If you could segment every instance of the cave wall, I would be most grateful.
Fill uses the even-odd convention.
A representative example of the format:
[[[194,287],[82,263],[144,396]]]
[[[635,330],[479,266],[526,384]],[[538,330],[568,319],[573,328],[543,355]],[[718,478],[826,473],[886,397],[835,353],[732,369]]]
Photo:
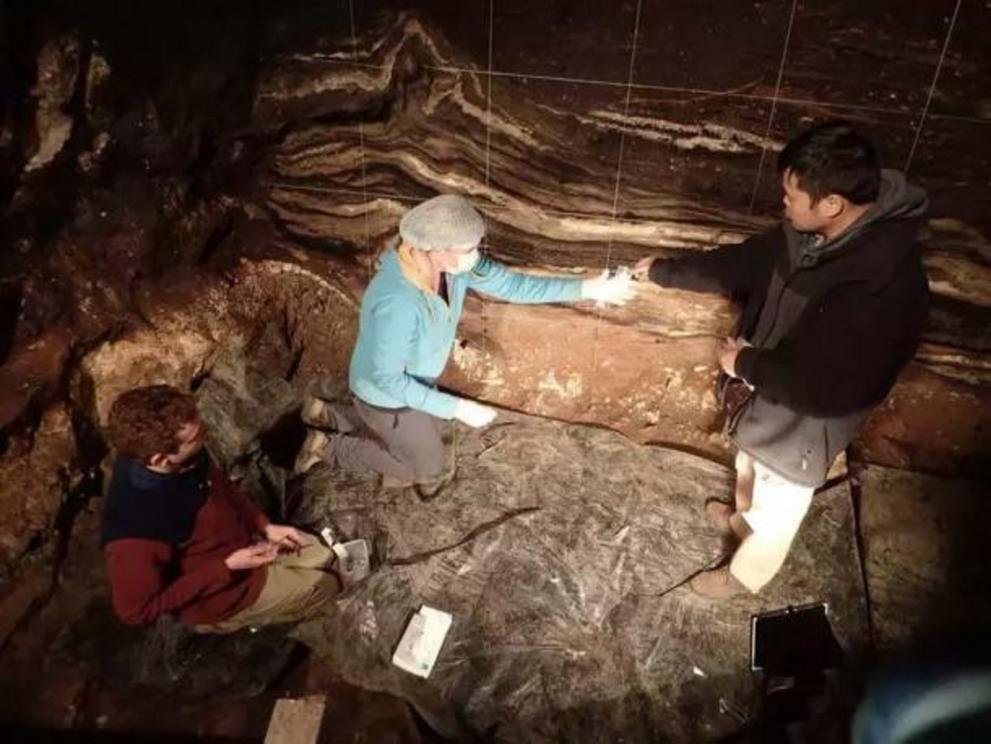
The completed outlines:
[[[755,3],[730,15],[710,7],[679,7],[647,0],[639,3],[494,3],[487,18],[485,4],[421,3],[340,3],[340,12],[353,21],[353,37],[326,39],[268,58],[259,73],[255,125],[288,127],[258,176],[266,207],[286,244],[317,247],[368,266],[406,208],[440,191],[464,194],[488,219],[487,251],[513,264],[570,270],[628,263],[648,253],[671,255],[739,240],[779,219],[780,189],[773,161],[788,138],[815,121],[837,116],[852,120],[877,138],[887,166],[902,169],[929,191],[933,206],[925,257],[934,293],[932,319],[917,359],[866,428],[858,447],[869,462],[947,472],[985,473],[990,450],[988,364],[991,150],[987,143],[989,56],[979,39],[989,11],[973,4],[931,3],[906,10],[901,3]],[[628,309],[518,308],[483,299],[470,303],[447,384],[505,406],[612,426],[643,441],[662,442],[727,459],[727,442],[718,433],[713,361],[717,340],[732,327],[734,309],[718,299],[645,287]]]
[[[578,272],[740,240],[778,219],[777,151],[795,131],[825,117],[849,117],[877,136],[886,161],[928,189],[934,205],[926,253],[935,305],[924,345],[888,401],[867,424],[859,445],[862,458],[891,466],[974,475],[987,473],[991,323],[990,55],[981,35],[991,18],[984,3],[943,0],[924,4],[766,1],[734,7],[627,0],[623,3],[387,1],[206,2],[178,10],[172,4],[101,1],[82,6],[65,2],[1,3],[3,99],[0,103],[0,308],[0,421],[3,512],[16,527],[0,541],[5,567],[50,541],[75,498],[99,492],[100,427],[108,399],[130,380],[192,383],[223,344],[246,344],[269,369],[301,388],[314,374],[343,370],[357,302],[375,256],[406,208],[440,191],[465,194],[487,217],[489,253],[526,269]],[[714,348],[733,323],[734,309],[718,298],[644,288],[631,306],[519,308],[475,297],[469,304],[446,384],[501,406],[617,428],[643,442],[665,443],[725,460],[730,452],[716,421]]]
[[[777,151],[797,130],[825,117],[849,117],[877,136],[886,161],[928,189],[933,205],[925,256],[935,303],[924,343],[895,390],[865,426],[856,455],[863,461],[908,469],[986,479],[991,448],[991,145],[991,53],[986,41],[991,9],[976,0],[934,0],[927,3],[765,0],[753,3],[582,2],[334,0],[160,2],[0,0],[0,652],[9,656],[21,630],[43,625],[31,643],[43,645],[77,621],[104,589],[97,536],[106,450],[100,428],[113,395],[135,383],[166,382],[193,388],[229,350],[241,350],[288,394],[298,394],[315,375],[342,376],[355,333],[357,305],[376,255],[406,208],[440,191],[467,195],[487,217],[487,251],[525,270],[579,272],[741,240],[778,219]],[[641,442],[660,443],[727,462],[730,448],[718,431],[714,351],[733,324],[735,310],[720,298],[643,287],[636,301],[621,310],[582,306],[519,307],[471,297],[445,385],[507,408],[616,429]],[[868,532],[906,539],[896,527],[912,489],[896,474],[865,483]],[[80,678],[54,689],[60,725],[79,723]],[[882,596],[880,607],[901,618],[901,596]],[[868,551],[869,571],[891,561]]]

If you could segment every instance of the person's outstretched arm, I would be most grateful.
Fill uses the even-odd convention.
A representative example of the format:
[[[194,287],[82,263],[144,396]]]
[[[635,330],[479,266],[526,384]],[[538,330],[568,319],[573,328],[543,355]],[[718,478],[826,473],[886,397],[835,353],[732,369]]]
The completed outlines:
[[[742,243],[722,246],[709,250],[696,252],[683,258],[662,258],[646,259],[636,266],[640,275],[663,287],[699,292],[716,293],[736,298],[745,297],[754,291],[759,281],[769,273],[777,253],[784,244],[784,237],[779,228],[752,237]]]
[[[483,255],[467,275],[468,286],[477,291],[495,298],[513,303],[528,304],[571,302],[582,299],[582,279],[563,277],[545,277],[526,274],[512,270]]]

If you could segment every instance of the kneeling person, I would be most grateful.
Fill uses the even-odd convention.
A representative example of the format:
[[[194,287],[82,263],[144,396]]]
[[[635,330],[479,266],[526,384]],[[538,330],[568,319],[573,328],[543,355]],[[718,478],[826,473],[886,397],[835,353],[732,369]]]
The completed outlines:
[[[115,614],[126,624],[151,623],[163,614],[174,614],[182,622],[205,632],[230,632],[244,627],[296,621],[317,614],[350,579],[336,569],[334,553],[313,537],[288,526],[275,524],[213,463],[204,449],[205,427],[192,397],[165,384],[133,389],[118,396],[109,415],[109,435],[117,457],[104,511],[102,537]]]
[[[485,228],[482,217],[462,196],[442,195],[417,205],[402,218],[396,235],[379,260],[377,270],[362,299],[357,342],[350,361],[349,385],[354,407],[335,407],[317,398],[308,401],[302,413],[306,424],[335,430],[329,435],[313,431],[300,452],[296,470],[303,473],[322,459],[347,470],[381,473],[385,485],[417,487],[423,497],[432,496],[451,477],[453,468],[446,462],[441,428],[453,418],[473,428],[486,427],[496,416],[495,409],[438,389],[437,382],[454,348],[457,329],[468,290],[508,303],[569,303],[587,299],[623,305],[634,293],[627,274],[610,277],[607,272],[590,279],[536,276],[513,271],[479,252]]]

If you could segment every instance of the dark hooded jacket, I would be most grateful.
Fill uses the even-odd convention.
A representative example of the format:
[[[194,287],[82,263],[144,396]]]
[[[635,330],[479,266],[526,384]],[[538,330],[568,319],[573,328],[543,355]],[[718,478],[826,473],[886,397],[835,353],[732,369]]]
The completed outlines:
[[[729,423],[729,432],[739,447],[787,479],[809,486],[821,485],[836,455],[847,447],[872,409],[886,397],[902,368],[914,355],[928,315],[928,290],[918,237],[928,204],[924,191],[906,183],[903,174],[885,169],[878,199],[855,224],[832,241],[822,243],[814,235],[798,233],[787,222],[736,245],[722,247],[687,258],[655,261],[649,276],[661,286],[728,294],[744,306],[736,334],[753,344],[738,355],[735,372],[753,388],[744,404],[736,409]]]

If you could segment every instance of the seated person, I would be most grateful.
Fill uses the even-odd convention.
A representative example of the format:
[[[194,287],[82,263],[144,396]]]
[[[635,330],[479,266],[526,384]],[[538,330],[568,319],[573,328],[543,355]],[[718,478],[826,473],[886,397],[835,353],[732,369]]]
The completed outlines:
[[[437,389],[436,381],[449,360],[468,289],[511,303],[567,303],[590,299],[623,305],[633,294],[628,274],[611,277],[606,273],[591,279],[536,276],[512,271],[478,251],[486,229],[482,217],[462,196],[442,195],[421,203],[402,217],[397,234],[384,252],[361,302],[358,337],[348,370],[352,405],[334,406],[318,396],[307,401],[303,410],[304,423],[333,432],[312,431],[301,449],[295,470],[303,472],[322,460],[347,470],[381,473],[385,487],[416,486],[422,497],[432,496],[452,474],[445,461],[442,426],[454,418],[471,427],[484,427],[496,417],[495,409]]]
[[[151,623],[166,613],[201,632],[230,632],[244,627],[296,621],[318,614],[354,577],[338,569],[334,552],[294,527],[274,524],[210,459],[203,447],[206,429],[192,397],[172,387],[157,385],[128,390],[115,400],[109,416],[109,439],[118,454],[104,508],[102,536],[114,611],[124,623],[135,624]]]

